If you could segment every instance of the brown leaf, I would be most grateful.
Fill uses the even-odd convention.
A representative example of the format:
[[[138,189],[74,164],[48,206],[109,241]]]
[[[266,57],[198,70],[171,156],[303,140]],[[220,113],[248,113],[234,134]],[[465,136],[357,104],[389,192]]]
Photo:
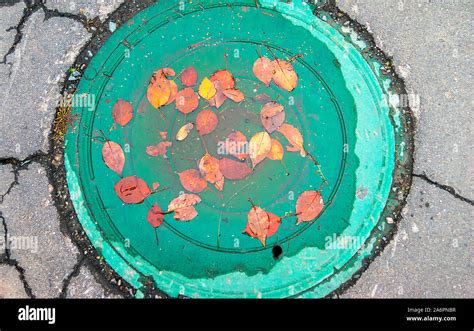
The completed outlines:
[[[283,124],[277,131],[284,135],[290,144],[290,145],[286,147],[288,151],[293,152],[299,151],[302,157],[306,156],[306,153],[304,147],[303,138],[299,130],[289,124]]]
[[[222,158],[219,162],[219,168],[221,172],[226,179],[233,180],[240,180],[245,178],[249,176],[252,172],[252,171],[245,162],[241,162],[227,158]]]
[[[223,94],[228,98],[237,103],[242,102],[244,99],[245,101],[245,96],[240,90],[234,89],[226,89],[228,90],[224,90]]]
[[[167,103],[170,97],[171,93],[171,88],[170,81],[166,77],[161,69],[155,72],[148,87],[147,92],[147,98],[152,105],[156,108],[160,108]]]
[[[186,123],[188,124],[183,125],[178,131],[176,135],[176,140],[181,141],[182,141],[187,138],[189,134],[194,127],[194,124],[190,123]]]
[[[180,91],[176,96],[176,108],[181,112],[184,114],[190,113],[192,112],[198,107],[199,103],[199,98],[192,88],[188,87]]]
[[[259,163],[263,161],[271,150],[271,144],[272,146],[271,138],[267,132],[259,132],[252,137],[249,143],[249,155],[252,162],[253,168]]]
[[[114,171],[120,176],[122,176],[125,160],[125,156],[123,151],[120,145],[112,141],[108,141],[104,143],[102,150],[102,154],[103,160],[107,167]]]
[[[273,79],[278,86],[290,92],[298,85],[298,76],[294,70],[292,64],[286,60],[277,59],[272,62],[274,62],[274,68],[275,72],[273,76]]]
[[[199,87],[199,93],[204,99],[209,100],[212,98],[216,95],[217,91],[213,83],[209,78],[205,77],[202,81]]]
[[[149,210],[147,217],[147,219],[150,224],[153,228],[157,228],[158,227],[162,224],[164,220],[164,216],[162,210],[156,202]]]
[[[256,238],[260,240],[263,246],[265,246],[270,226],[270,218],[268,213],[263,209],[254,205],[248,213],[248,222],[246,227],[243,233],[246,233],[253,238]]]
[[[198,170],[194,169],[189,169],[179,173],[180,180],[182,185],[186,190],[191,192],[194,193],[199,193],[206,189],[207,187],[207,181],[201,177],[200,173]]]
[[[298,221],[297,225],[303,222],[307,222],[311,221],[317,217],[321,212],[324,206],[324,202],[320,192],[314,191],[304,191],[299,197],[296,204],[296,212]]]
[[[114,122],[122,126],[123,127],[127,124],[129,123],[133,116],[133,108],[130,102],[118,99],[112,110],[112,115]]]
[[[182,221],[189,221],[195,218],[198,214],[194,207],[197,204],[202,201],[200,197],[194,194],[184,194],[176,198],[170,203],[168,207],[168,211],[174,211],[174,219]]]
[[[225,70],[219,70],[214,73],[211,77],[211,81],[219,81],[220,85],[221,85],[222,89],[226,90],[229,89],[233,89],[235,86],[235,81],[233,76],[229,71]]]
[[[207,109],[208,110],[203,110],[197,115],[196,122],[196,127],[200,135],[206,135],[214,131],[218,124],[218,118],[216,114],[211,110]]]
[[[275,62],[271,61],[269,58],[265,57],[259,57],[255,62],[253,66],[253,71],[256,77],[266,85],[269,86],[273,78],[275,70]]]
[[[260,115],[262,123],[264,127],[270,134],[277,130],[281,126],[285,120],[285,114],[283,106],[275,102],[270,102],[265,104],[261,111]]]
[[[184,86],[190,87],[195,85],[197,81],[198,75],[196,69],[192,66],[190,66],[182,72],[181,77],[181,81]]]
[[[239,131],[235,131],[235,132],[230,133],[225,142],[225,152],[241,160],[245,160],[247,158],[248,154],[246,150],[247,142],[247,138],[243,133]]]
[[[220,170],[219,165],[219,160],[211,156],[210,154],[206,153],[201,159],[199,163],[199,169],[201,174],[209,183],[214,184],[219,183],[219,188],[222,183],[221,182],[224,177]]]
[[[124,178],[115,184],[114,188],[116,193],[121,200],[125,203],[130,204],[137,204],[142,202],[152,193],[146,182],[139,178],[135,176],[130,176]]]
[[[269,159],[274,160],[282,160],[284,155],[284,150],[280,142],[275,139],[272,138],[271,141],[271,149],[267,156]]]
[[[172,142],[164,141],[165,142],[160,142],[159,144],[152,146],[148,146],[146,149],[146,153],[151,156],[157,156],[166,154],[168,150],[168,148],[172,146]]]

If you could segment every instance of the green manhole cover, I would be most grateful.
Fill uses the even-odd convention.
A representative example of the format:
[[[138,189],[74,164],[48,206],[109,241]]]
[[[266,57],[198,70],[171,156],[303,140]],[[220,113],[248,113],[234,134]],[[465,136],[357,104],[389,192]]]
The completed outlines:
[[[407,192],[400,188],[405,166],[412,161],[404,110],[396,104],[397,96],[390,77],[381,74],[381,64],[363,52],[368,47],[351,28],[339,25],[323,13],[313,15],[314,6],[300,1],[205,1],[195,2],[160,2],[137,15],[112,35],[91,61],[75,94],[94,96],[95,107],[75,105],[74,110],[80,120],[66,136],[65,164],[70,192],[79,220],[93,245],[114,270],[142,294],[152,279],[155,287],[172,296],[205,297],[322,297],[338,288],[361,269],[393,227],[390,218]],[[159,68],[173,68],[177,75],[165,69],[166,76],[155,75],[155,103],[170,101],[170,86],[184,91],[183,81],[193,78],[182,71],[192,65],[199,77],[193,88],[196,94],[203,79],[220,70],[229,70],[235,79],[235,87],[246,96],[241,102],[237,91],[226,91],[228,98],[220,108],[210,106],[205,93],[215,94],[214,83],[202,88],[198,109],[185,115],[176,109],[178,101],[190,108],[190,101],[179,94],[175,101],[156,109],[147,93],[153,75]],[[179,176],[199,174],[198,165],[206,150],[217,159],[238,160],[223,147],[229,134],[239,131],[259,145],[240,144],[238,152],[268,155],[261,163],[257,154],[239,163],[237,171],[218,162],[225,177],[223,190],[216,189],[222,178],[214,185],[198,178],[183,181]],[[157,203],[165,213],[171,200],[194,191],[201,201],[193,207],[198,214],[189,221],[175,220],[195,213],[191,208],[164,215],[164,222],[154,230],[146,218]],[[259,56],[282,60],[269,87],[257,78],[252,69]],[[270,135],[285,147],[283,161],[270,160],[266,146]],[[133,113],[131,120],[123,126],[114,123],[112,109],[129,104]],[[285,120],[275,107],[271,107],[266,133],[259,113],[267,102],[276,102],[284,108]],[[119,146],[106,161],[120,163],[120,151],[125,157],[124,168],[114,172],[104,163],[103,152]],[[205,124],[199,133],[195,126],[183,141],[176,141],[177,132],[187,123]],[[201,134],[210,124],[206,121],[213,113],[218,120],[218,126],[209,134]],[[297,202],[307,193],[310,208],[324,208],[311,214]],[[296,82],[285,67],[289,62],[298,76],[296,89],[283,88]],[[241,180],[228,179],[247,170],[252,161],[259,164]],[[261,217],[249,226],[251,236],[245,233],[250,210]],[[147,199],[129,202],[140,188]],[[301,133],[303,146],[299,141],[292,128]],[[279,227],[277,221],[270,214],[282,217]],[[269,213],[252,206],[249,200]]]

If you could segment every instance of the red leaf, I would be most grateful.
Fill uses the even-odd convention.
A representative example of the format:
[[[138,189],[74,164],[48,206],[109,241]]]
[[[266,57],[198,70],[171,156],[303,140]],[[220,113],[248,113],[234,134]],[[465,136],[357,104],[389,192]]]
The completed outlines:
[[[217,71],[210,77],[211,81],[219,81],[221,88],[225,90],[229,89],[233,89],[235,85],[235,81],[233,76],[229,71],[225,70],[219,70],[221,71]]]
[[[195,85],[197,81],[198,75],[196,69],[192,66],[190,66],[182,72],[181,77],[181,81],[184,86],[190,87]]]
[[[207,188],[207,181],[201,177],[200,173],[198,170],[194,169],[188,169],[179,174],[180,180],[183,187],[188,191],[189,191],[193,193],[199,193],[203,191],[203,190]]]
[[[215,187],[222,191],[224,185],[223,178],[224,178],[219,168],[219,160],[211,156],[210,154],[206,153],[201,159],[199,163],[199,169],[203,177],[210,183],[215,184],[219,184]]]
[[[243,101],[244,99],[245,101],[245,96],[240,90],[234,89],[227,89],[223,92],[226,97],[238,103]]]
[[[298,220],[297,225],[303,222],[308,222],[314,220],[321,212],[324,206],[324,202],[320,192],[314,191],[304,191],[300,196],[297,201],[296,208],[297,218]]]
[[[130,204],[137,204],[142,202],[152,193],[150,189],[146,183],[142,179],[135,176],[130,176],[124,178],[115,184],[114,188],[116,193],[121,200],[125,203]]]
[[[285,114],[283,106],[275,102],[270,102],[265,104],[261,111],[260,115],[262,123],[267,132],[271,134],[275,131],[284,123],[285,119]]]
[[[266,211],[259,207],[253,206],[251,210],[249,211],[248,216],[248,222],[246,227],[243,233],[246,233],[253,238],[256,238],[260,240],[263,246],[267,245],[266,244],[266,238],[267,238],[270,226],[270,219],[269,215]]]
[[[157,228],[158,227],[162,224],[164,220],[164,216],[162,210],[156,202],[150,209],[147,216],[147,219],[150,224],[153,228]]]
[[[219,162],[219,167],[221,172],[226,179],[233,180],[240,180],[245,178],[249,176],[252,172],[252,171],[245,162],[241,162],[226,158],[222,158]]]
[[[152,146],[148,146],[146,149],[146,153],[151,156],[157,156],[166,154],[169,147],[172,146],[172,142],[164,141],[166,142],[160,142],[159,144]]]
[[[102,154],[103,160],[107,167],[108,167],[115,172],[120,176],[122,176],[123,169],[125,161],[125,156],[123,151],[120,145],[112,141],[108,141],[103,145]]]
[[[190,113],[194,111],[198,106],[199,104],[199,98],[192,88],[189,87],[184,89],[179,92],[178,93],[176,97],[176,108],[181,112],[184,114]]]
[[[281,223],[281,218],[275,214],[268,212],[267,213],[269,216],[270,223],[269,228],[267,235],[267,238],[273,236],[278,230]]]
[[[119,99],[115,104],[112,110],[112,116],[114,120],[114,122],[122,126],[123,127],[127,124],[129,123],[133,116],[133,108],[130,102],[122,100]]]
[[[218,118],[216,114],[211,110],[207,109],[208,110],[203,110],[197,115],[196,122],[196,127],[198,131],[201,135],[206,135],[214,131],[216,127],[218,124]]]

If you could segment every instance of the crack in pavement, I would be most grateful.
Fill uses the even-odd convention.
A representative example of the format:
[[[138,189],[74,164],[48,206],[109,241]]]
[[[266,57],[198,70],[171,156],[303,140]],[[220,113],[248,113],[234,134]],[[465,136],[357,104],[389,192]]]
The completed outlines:
[[[78,260],[70,274],[64,279],[62,289],[59,298],[63,299],[67,297],[67,291],[70,284],[73,279],[78,276],[81,268],[84,263],[86,258],[81,253],[80,255],[80,259]]]
[[[456,192],[456,191],[453,187],[446,185],[442,184],[431,179],[423,172],[423,174],[417,174],[413,173],[412,176],[418,178],[419,178],[438,188],[447,192],[457,199],[467,203],[474,206],[474,200],[469,199],[463,196]]]

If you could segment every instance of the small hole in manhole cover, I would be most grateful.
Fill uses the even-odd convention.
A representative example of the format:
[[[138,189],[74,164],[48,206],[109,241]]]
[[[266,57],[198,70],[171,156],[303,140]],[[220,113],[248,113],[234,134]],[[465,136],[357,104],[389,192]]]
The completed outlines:
[[[279,246],[277,245],[273,247],[272,252],[274,259],[279,259],[283,252],[282,248]]]

